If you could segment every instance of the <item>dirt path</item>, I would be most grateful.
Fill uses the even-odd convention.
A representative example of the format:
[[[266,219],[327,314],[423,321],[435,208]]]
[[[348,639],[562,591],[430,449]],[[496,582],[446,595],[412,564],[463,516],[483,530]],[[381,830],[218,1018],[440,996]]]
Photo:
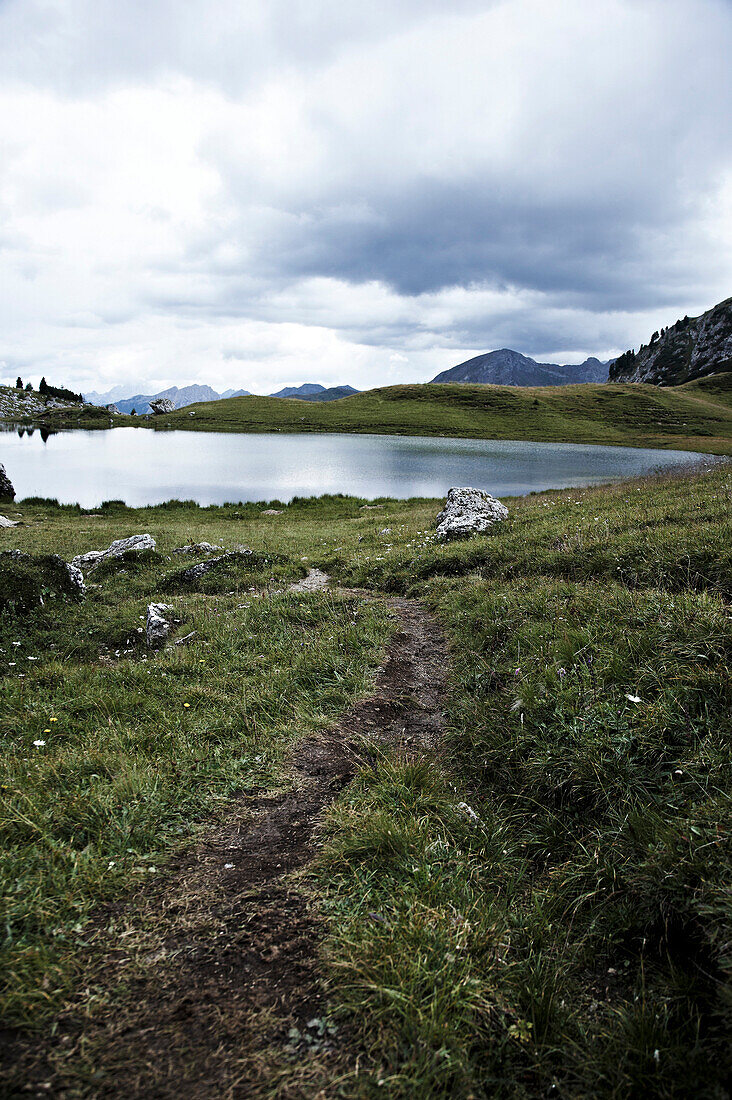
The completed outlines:
[[[59,1021],[53,1040],[14,1041],[4,1051],[23,1096],[165,1098],[244,1100],[250,1097],[329,1096],[315,1081],[334,1080],[352,1068],[355,1057],[341,1035],[334,1041],[323,1035],[320,1023],[327,999],[318,953],[323,927],[305,887],[298,888],[292,873],[307,867],[316,849],[315,831],[323,811],[362,766],[371,760],[368,743],[403,747],[411,754],[435,747],[441,735],[445,644],[433,620],[418,602],[395,598],[385,601],[400,620],[371,696],[357,704],[325,735],[296,742],[289,760],[293,789],[274,799],[243,798],[231,804],[225,820],[210,829],[194,848],[104,923],[95,940],[105,955],[104,968],[90,984],[86,997]],[[270,1091],[279,1064],[288,1065],[287,1082]],[[325,586],[326,576],[310,576],[306,591]]]

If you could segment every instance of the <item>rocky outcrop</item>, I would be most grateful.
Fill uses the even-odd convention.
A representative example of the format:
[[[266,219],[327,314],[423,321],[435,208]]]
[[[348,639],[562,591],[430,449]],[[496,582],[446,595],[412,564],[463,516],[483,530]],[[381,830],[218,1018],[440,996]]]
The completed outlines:
[[[107,411],[114,415],[121,415],[120,409],[115,404],[111,403],[105,406]]]
[[[47,394],[42,395],[38,393],[12,387],[0,386],[0,419],[19,421],[33,419],[49,411],[70,409],[78,411],[85,407],[77,401],[72,402]]]
[[[18,521],[11,520],[4,516],[0,515],[0,528],[12,528],[18,525]]]
[[[162,603],[150,603],[147,608],[146,629],[146,639],[148,647],[157,648],[164,644],[172,628],[172,622],[167,618],[167,614],[173,610],[170,605]]]
[[[497,523],[508,518],[508,509],[498,500],[480,489],[452,487],[448,492],[445,504],[436,521],[438,540],[444,541],[469,537],[476,534],[484,534]]]
[[[84,572],[89,572],[102,562],[110,558],[119,557],[129,551],[155,550],[156,544],[155,540],[150,534],[141,534],[114,541],[106,550],[100,551],[93,550],[76,556],[72,559],[72,565]]]
[[[7,474],[4,466],[0,463],[0,500],[14,500],[15,496],[15,490]]]
[[[648,345],[642,345],[637,352],[630,350],[621,355],[610,367],[609,378],[611,382],[642,382],[660,385],[676,385],[717,372],[732,371],[732,297],[720,303],[697,318],[684,317],[668,328],[654,333]]]
[[[175,404],[170,398],[158,398],[149,402],[150,408],[153,414],[158,415],[166,414],[175,411]]]

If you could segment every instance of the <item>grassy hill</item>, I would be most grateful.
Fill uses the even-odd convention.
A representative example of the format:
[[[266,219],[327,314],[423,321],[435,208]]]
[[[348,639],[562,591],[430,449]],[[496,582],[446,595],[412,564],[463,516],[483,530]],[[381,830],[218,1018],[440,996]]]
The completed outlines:
[[[732,374],[723,374],[676,387],[624,384],[579,384],[566,386],[521,388],[505,386],[458,384],[401,385],[376,389],[325,404],[252,396],[198,404],[146,422],[149,427],[208,431],[356,432],[556,441],[679,448],[732,455]]]

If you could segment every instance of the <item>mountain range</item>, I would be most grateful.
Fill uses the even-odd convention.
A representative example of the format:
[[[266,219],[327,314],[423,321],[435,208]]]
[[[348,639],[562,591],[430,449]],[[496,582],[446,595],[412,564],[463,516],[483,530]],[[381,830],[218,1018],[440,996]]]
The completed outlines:
[[[227,397],[248,396],[248,391],[231,389],[219,394],[209,386],[195,384],[182,388],[174,386],[154,394],[137,394],[126,397],[119,394],[129,392],[122,386],[117,386],[106,393],[92,392],[84,395],[85,401],[97,405],[115,404],[121,413],[129,414],[134,409],[139,416],[150,412],[150,402],[159,398],[169,398],[177,409],[195,403],[205,401],[212,401]]]
[[[84,394],[84,400],[92,404],[102,406],[114,403],[121,413],[129,414],[134,409],[139,416],[150,412],[150,402],[160,398],[169,398],[177,409],[196,403],[220,400],[232,397],[250,396],[249,391],[228,389],[220,394],[207,385],[194,384],[181,388],[174,386],[154,394],[137,394],[125,397],[129,389],[119,384],[103,394],[95,391]],[[288,387],[268,396],[294,398],[311,401],[327,401],[334,400],[359,392],[350,386],[343,386],[327,388],[319,384],[307,383],[297,387]]]
[[[562,365],[538,362],[531,358],[510,349],[504,348],[477,356],[440,373],[431,381],[435,383],[458,382],[518,386],[541,386],[591,382],[607,382],[609,364],[592,357],[577,365]]]
[[[696,318],[685,317],[669,327],[653,333],[648,345],[641,345],[638,351],[628,350],[611,364],[609,377],[611,382],[644,382],[659,385],[678,385],[712,373],[732,370],[732,298],[728,298]]]

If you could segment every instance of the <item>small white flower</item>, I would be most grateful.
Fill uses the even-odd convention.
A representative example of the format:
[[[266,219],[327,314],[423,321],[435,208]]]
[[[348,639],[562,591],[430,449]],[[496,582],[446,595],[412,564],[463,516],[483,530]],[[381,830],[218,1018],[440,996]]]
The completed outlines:
[[[641,698],[638,696],[630,694],[626,694],[625,697],[628,701],[637,704],[642,702]]]
[[[109,861],[108,864],[108,869],[111,869],[115,867],[115,861]]]
[[[42,747],[46,745],[46,741],[44,740],[38,739],[33,741],[33,745],[36,747]]]
[[[225,863],[224,866],[225,869],[232,869],[234,868],[234,864],[232,863]]]

